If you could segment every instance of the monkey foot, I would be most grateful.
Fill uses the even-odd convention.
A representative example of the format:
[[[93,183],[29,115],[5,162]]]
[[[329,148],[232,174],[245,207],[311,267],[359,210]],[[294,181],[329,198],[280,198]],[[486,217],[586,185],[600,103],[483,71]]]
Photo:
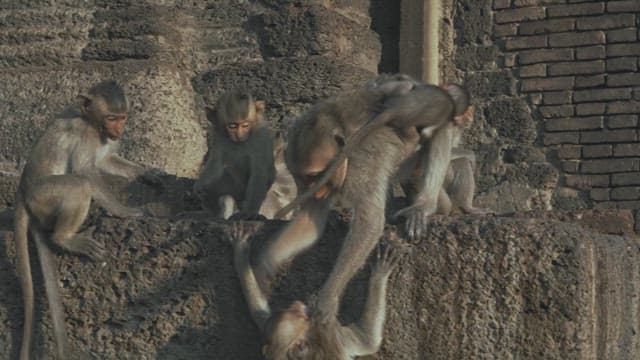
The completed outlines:
[[[106,253],[106,247],[102,242],[86,236],[80,235],[76,235],[64,243],[63,248],[73,253],[84,255],[88,257],[94,261],[98,260],[104,257]]]

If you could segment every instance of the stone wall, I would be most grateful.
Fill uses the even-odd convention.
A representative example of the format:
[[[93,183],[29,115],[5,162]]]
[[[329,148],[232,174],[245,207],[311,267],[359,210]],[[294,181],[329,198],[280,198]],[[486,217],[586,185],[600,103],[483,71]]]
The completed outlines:
[[[453,2],[452,17],[456,31],[450,46],[454,48],[453,69],[447,67],[449,79],[466,80],[481,106],[479,121],[467,137],[468,144],[480,154],[480,201],[507,201],[506,208],[517,209],[542,207],[568,210],[585,207],[635,209],[640,208],[639,180],[640,176],[637,126],[638,96],[638,28],[640,5],[637,1],[505,0],[482,2],[460,0]],[[503,195],[511,200],[497,200]]]

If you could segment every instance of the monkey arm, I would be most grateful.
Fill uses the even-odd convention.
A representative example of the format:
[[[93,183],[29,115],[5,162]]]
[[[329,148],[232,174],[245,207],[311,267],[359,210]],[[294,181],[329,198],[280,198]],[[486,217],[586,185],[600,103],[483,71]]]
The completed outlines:
[[[427,217],[436,212],[439,192],[444,182],[450,162],[454,127],[453,123],[449,122],[435,131],[431,139],[427,150],[420,160],[425,168],[424,176],[420,191],[412,205],[397,212],[395,216],[405,216],[407,219],[406,227],[409,238],[415,238],[420,237],[426,225],[426,221]]]
[[[314,244],[320,236],[324,230],[331,202],[328,198],[327,200],[311,200],[304,203],[301,209],[297,212],[295,217],[277,237],[265,249],[258,263],[260,270],[259,274],[265,277],[264,282],[274,276],[280,265],[294,257]]]
[[[373,271],[369,283],[369,287],[366,301],[362,316],[357,322],[341,328],[341,333],[348,344],[346,347],[350,356],[364,356],[377,352],[382,342],[384,325],[386,313],[386,296],[388,280],[391,272],[377,272]]]
[[[271,317],[271,310],[269,306],[267,298],[258,285],[254,272],[249,260],[249,247],[247,242],[234,246],[234,263],[249,310],[254,321],[262,333],[263,332],[265,323]]]
[[[209,151],[209,156],[201,173],[194,185],[194,190],[198,192],[209,187],[222,177],[224,170],[224,163],[222,158],[222,154],[219,143],[223,139],[214,139],[213,143]]]

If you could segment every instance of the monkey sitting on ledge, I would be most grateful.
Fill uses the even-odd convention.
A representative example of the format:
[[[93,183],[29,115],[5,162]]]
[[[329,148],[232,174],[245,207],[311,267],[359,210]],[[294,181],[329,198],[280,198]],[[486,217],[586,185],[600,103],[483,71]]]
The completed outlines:
[[[51,123],[37,142],[29,157],[20,180],[15,201],[15,234],[17,271],[23,290],[24,312],[24,330],[20,355],[20,360],[29,360],[30,347],[33,330],[34,295],[28,245],[28,232],[32,235],[38,252],[51,313],[58,359],[73,358],[72,352],[68,351],[62,304],[58,290],[57,270],[54,257],[46,239],[58,248],[76,254],[87,256],[94,260],[102,258],[106,252],[105,245],[87,232],[77,233],[89,211],[91,199],[113,215],[120,217],[136,217],[144,215],[146,211],[140,208],[129,208],[119,203],[102,182],[101,172],[133,179],[139,177],[153,184],[162,184],[157,170],[150,170],[116,155],[118,141],[123,135],[128,116],[128,104],[123,88],[114,81],[104,81],[92,87],[86,95],[81,95],[83,114],[78,116],[57,119]]]
[[[301,301],[296,301],[288,308],[280,312],[273,313],[269,305],[267,296],[258,283],[249,259],[249,243],[250,229],[237,223],[231,228],[229,238],[234,250],[234,263],[244,295],[253,319],[263,335],[265,342],[262,352],[266,359],[317,360],[344,360],[376,353],[381,345],[386,312],[386,294],[388,279],[402,257],[402,252],[396,245],[388,244],[384,251],[378,253],[377,261],[371,272],[367,299],[360,320],[346,326],[341,324],[336,317],[326,318],[317,315]]]
[[[203,207],[212,212],[216,217],[243,220],[258,219],[260,208],[275,178],[275,171],[273,153],[273,141],[271,131],[262,125],[262,119],[265,108],[265,101],[255,101],[251,95],[245,92],[233,91],[222,95],[214,109],[207,108],[207,116],[213,127],[213,136],[210,144],[208,158],[203,171],[194,185],[194,192],[200,197]],[[232,215],[235,206],[239,206],[239,212]]]

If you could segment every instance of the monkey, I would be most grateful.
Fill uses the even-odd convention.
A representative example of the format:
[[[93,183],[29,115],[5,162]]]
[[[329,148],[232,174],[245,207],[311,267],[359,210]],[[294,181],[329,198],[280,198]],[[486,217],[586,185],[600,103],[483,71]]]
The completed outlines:
[[[231,91],[222,95],[214,108],[207,107],[207,117],[212,126],[213,135],[209,147],[208,159],[200,176],[194,185],[194,192],[200,197],[203,207],[212,212],[218,217],[226,218],[232,213],[231,200],[241,209],[230,218],[247,220],[259,218],[259,209],[275,179],[275,169],[273,155],[273,141],[271,131],[262,124],[265,102],[255,100],[249,93],[241,91]]]
[[[264,287],[272,278],[281,265],[313,245],[324,230],[330,207],[338,201],[351,210],[350,227],[331,273],[318,292],[317,311],[330,319],[337,314],[339,299],[348,282],[364,264],[366,258],[375,246],[384,229],[386,201],[390,181],[404,162],[412,158],[420,141],[417,130],[405,131],[412,127],[416,129],[433,127],[426,164],[425,182],[413,204],[405,210],[406,216],[416,218],[410,225],[422,232],[422,219],[435,212],[440,188],[444,181],[451,151],[454,104],[449,94],[438,86],[422,85],[406,93],[389,95],[377,89],[356,88],[317,103],[299,117],[289,130],[286,160],[298,188],[298,197],[280,212],[285,213],[292,207],[301,206],[290,223],[265,247],[256,264],[259,283]],[[416,231],[412,237],[422,234]]]
[[[63,315],[63,309],[58,289],[55,259],[45,238],[49,235],[49,239],[56,247],[74,254],[86,256],[93,260],[101,259],[106,253],[105,245],[87,232],[77,233],[87,215],[92,200],[116,217],[141,217],[147,212],[140,208],[129,208],[119,203],[107,189],[100,176],[101,172],[133,179],[139,177],[148,182],[160,184],[156,170],[145,168],[116,155],[118,141],[123,135],[128,116],[128,104],[123,88],[114,80],[105,80],[92,87],[86,95],[80,95],[81,113],[55,119],[46,129],[33,148],[21,176],[15,198],[15,212],[14,217],[17,269],[23,291],[24,311],[24,326],[20,360],[29,360],[33,329],[34,295],[28,247],[28,233],[34,240],[41,264],[45,286],[52,318],[58,359],[70,358]]]
[[[377,261],[371,270],[367,297],[363,313],[358,321],[345,326],[335,317],[327,319],[317,316],[312,308],[299,301],[295,301],[285,310],[272,312],[267,294],[262,290],[256,278],[256,274],[249,260],[250,245],[248,239],[250,235],[248,227],[235,223],[228,236],[234,252],[234,264],[248,306],[253,319],[265,339],[262,351],[266,359],[351,359],[357,356],[363,356],[376,353],[381,345],[386,312],[386,296],[388,279],[402,258],[402,252],[395,246],[390,244],[382,251],[378,251]]]
[[[284,155],[286,147],[286,141],[282,132],[278,130],[274,137],[274,163],[276,175],[275,180],[268,192],[264,201],[260,209],[260,214],[269,219],[291,220],[291,213],[281,218],[276,218],[274,214],[295,198],[297,194],[295,182],[292,175],[287,169]]]
[[[299,194],[295,200],[280,211],[278,215],[284,214],[314,196],[331,188],[334,179],[344,178],[345,170],[349,161],[349,156],[369,134],[385,126],[394,129],[405,144],[405,152],[414,152],[421,136],[429,139],[427,146],[423,146],[417,159],[418,163],[427,167],[419,191],[412,204],[396,213],[394,217],[406,217],[405,227],[410,238],[419,238],[425,229],[427,217],[436,212],[439,191],[443,183],[451,157],[456,124],[462,123],[473,116],[473,107],[457,107],[453,98],[462,87],[457,84],[450,89],[421,83],[417,85],[405,80],[395,81],[397,87],[390,86],[379,89],[367,89],[363,90],[383,96],[382,102],[383,110],[379,111],[368,121],[358,123],[351,120],[341,119],[347,124],[346,129],[351,132],[348,140],[341,139],[342,145],[338,144],[340,151],[334,153],[318,149],[314,154],[325,154],[324,160],[316,159],[318,164],[329,164],[329,166],[318,166],[305,176],[314,175],[313,184]],[[407,84],[410,89],[393,90]]]

